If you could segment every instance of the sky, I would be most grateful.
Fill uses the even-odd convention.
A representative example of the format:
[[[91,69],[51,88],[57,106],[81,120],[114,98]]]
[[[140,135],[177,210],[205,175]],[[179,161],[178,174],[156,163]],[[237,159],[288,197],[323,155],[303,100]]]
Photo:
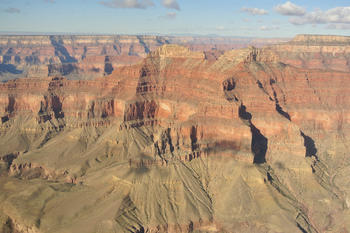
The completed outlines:
[[[134,0],[0,0],[0,33],[43,33],[48,34],[52,33],[85,34],[142,34],[177,35],[207,35],[253,37],[292,37],[298,34],[313,34],[350,35],[350,0],[295,0],[289,1],[267,0]]]

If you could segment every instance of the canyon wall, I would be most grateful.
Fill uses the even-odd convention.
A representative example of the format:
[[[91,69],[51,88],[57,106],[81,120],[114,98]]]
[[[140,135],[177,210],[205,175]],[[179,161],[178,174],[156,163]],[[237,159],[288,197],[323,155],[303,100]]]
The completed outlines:
[[[93,36],[67,36],[56,36],[0,36],[0,81],[25,77],[43,77],[59,75],[63,75],[70,79],[91,79],[104,76],[111,74],[114,69],[121,66],[134,64],[141,61],[151,51],[164,44],[182,44],[196,51],[217,50],[227,50],[245,47],[249,45],[260,46],[280,41],[284,41],[287,39],[261,39],[239,38],[197,37],[150,36],[105,35]]]
[[[303,68],[312,69],[335,70],[337,71],[350,72],[350,46],[349,37],[341,36],[326,36],[304,35],[297,35],[294,39],[287,43],[283,43],[278,45],[272,45],[270,49],[274,51],[279,55],[279,59],[281,62]]]
[[[13,80],[0,84],[0,185],[1,193],[0,222],[5,230],[16,232],[349,232],[350,185],[347,178],[350,174],[349,140],[350,134],[350,72],[337,67],[298,65],[293,58],[303,56],[299,50],[284,53],[281,49],[290,46],[316,46],[324,51],[348,47],[348,37],[335,38],[299,36],[287,44],[258,48],[237,49],[221,53],[196,51],[177,45],[165,45],[148,53],[147,57],[137,64],[117,68],[109,75],[91,80],[70,80],[60,75]],[[309,57],[319,57],[319,50],[309,50]]]

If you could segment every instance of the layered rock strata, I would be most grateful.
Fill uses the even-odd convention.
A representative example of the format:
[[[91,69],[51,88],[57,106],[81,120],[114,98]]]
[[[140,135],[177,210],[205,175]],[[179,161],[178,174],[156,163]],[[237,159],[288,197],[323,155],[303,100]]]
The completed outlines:
[[[298,67],[293,63],[282,62],[283,54],[275,47],[261,49],[251,48],[228,51],[222,54],[194,52],[182,46],[166,45],[150,53],[140,64],[115,69],[110,76],[93,80],[68,80],[63,77],[21,79],[0,84],[0,135],[1,178],[0,213],[3,229],[22,232],[349,232],[350,185],[346,177],[350,174],[350,159],[348,154],[350,130],[350,72],[310,67]],[[323,38],[315,37],[318,44],[323,46]],[[311,38],[304,38],[303,45]]]
[[[300,35],[291,40],[290,42],[271,46],[271,49],[277,53],[281,62],[302,68],[312,69],[333,70],[346,72],[350,71],[350,41],[349,37],[341,36],[327,36],[305,35]]]
[[[287,39],[260,39],[238,38],[195,37],[148,36],[107,35],[89,36],[79,35],[69,36],[51,35],[53,36],[0,36],[0,80],[6,80],[24,77],[43,77],[59,75],[63,75],[70,79],[91,79],[108,75],[112,73],[114,69],[118,67],[137,63],[147,56],[149,52],[164,44],[182,44],[196,51],[225,50],[229,50],[235,48],[240,48],[250,45],[260,46],[273,43],[277,41],[284,41]]]

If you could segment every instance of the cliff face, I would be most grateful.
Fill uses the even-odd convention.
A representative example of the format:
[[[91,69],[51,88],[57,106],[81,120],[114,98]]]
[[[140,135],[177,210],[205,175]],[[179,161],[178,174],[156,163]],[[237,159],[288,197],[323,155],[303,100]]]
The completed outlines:
[[[283,39],[267,40],[228,38],[185,37],[145,36],[102,36],[0,36],[0,80],[6,80],[25,77],[43,77],[59,75],[63,75],[71,79],[91,79],[108,75],[112,73],[114,69],[121,66],[134,64],[142,60],[151,51],[164,44],[183,44],[195,51],[218,50],[228,50],[236,48],[244,47],[249,44],[251,45],[260,46],[278,41],[283,41]]]
[[[0,208],[0,220],[3,224],[3,229],[22,232],[272,232],[347,232],[350,228],[349,222],[350,186],[347,180],[350,170],[350,160],[348,154],[350,130],[350,73],[332,70],[310,69],[314,67],[298,67],[280,62],[285,58],[277,46],[263,49],[249,48],[223,52],[192,52],[189,48],[173,45],[165,45],[151,53],[141,62],[135,65],[117,68],[107,77],[91,80],[68,80],[61,76],[14,80],[0,85],[0,170],[0,199],[3,204]]]
[[[350,37],[344,36],[327,36],[305,35],[300,35],[295,37],[292,41],[285,43],[271,46],[270,49],[277,53],[281,62],[302,68],[313,69],[333,70],[346,72],[350,72]]]
[[[123,65],[136,63],[146,56],[149,51],[161,45],[168,43],[165,38],[154,36],[1,36],[0,40],[2,72],[4,77],[19,76],[24,76],[35,77],[39,76],[44,77],[58,75],[64,75],[76,79],[89,79],[110,74],[114,68]]]

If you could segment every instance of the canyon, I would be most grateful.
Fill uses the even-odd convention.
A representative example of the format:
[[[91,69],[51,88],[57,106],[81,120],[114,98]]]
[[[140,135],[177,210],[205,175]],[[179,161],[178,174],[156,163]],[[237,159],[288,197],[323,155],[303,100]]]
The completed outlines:
[[[120,66],[131,65],[139,62],[146,57],[148,53],[160,46],[167,44],[177,44],[185,46],[195,51],[228,50],[245,47],[249,45],[260,47],[264,45],[280,42],[287,41],[287,39],[280,38],[270,39],[252,38],[180,36],[126,35],[76,35],[18,36],[13,35],[11,36],[0,36],[0,81],[24,77],[45,77],[49,76],[62,75],[70,79],[92,79],[111,74],[113,70]]]
[[[125,48],[118,54],[112,43],[101,47],[90,41],[51,38],[46,36],[36,40],[24,37],[13,40],[0,38],[1,49],[3,66],[17,79],[6,76],[0,87],[0,232],[38,233],[47,232],[140,232],[306,232],[310,233],[333,232],[350,233],[350,156],[350,37],[338,36],[299,35],[287,42],[275,41],[245,48],[225,42],[188,43],[183,39],[169,43],[163,38],[152,37],[146,42],[125,42]],[[37,46],[36,65],[26,61],[33,51],[34,42]],[[74,71],[66,73],[64,66],[74,63]],[[99,68],[98,74],[90,75],[90,69]],[[31,41],[30,49],[23,45]],[[138,55],[129,52],[131,48]]]

